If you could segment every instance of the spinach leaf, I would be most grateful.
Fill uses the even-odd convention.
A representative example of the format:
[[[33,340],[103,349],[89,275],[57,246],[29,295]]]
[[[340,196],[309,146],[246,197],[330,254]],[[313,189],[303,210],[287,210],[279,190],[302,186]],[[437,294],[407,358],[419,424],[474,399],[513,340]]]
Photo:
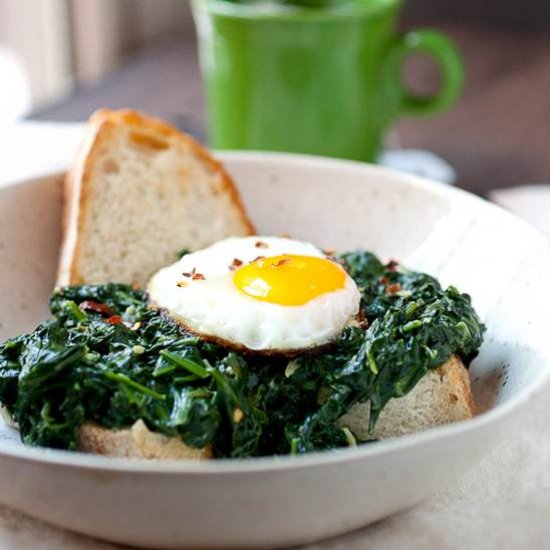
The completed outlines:
[[[152,431],[181,438],[187,445],[198,448],[211,445],[217,457],[245,457],[306,452],[349,445],[349,435],[336,426],[336,420],[358,402],[371,401],[371,430],[387,401],[407,394],[430,369],[437,368],[455,353],[468,364],[481,345],[484,328],[473,309],[468,296],[451,287],[444,290],[433,277],[405,269],[394,262],[385,265],[369,252],[353,252],[339,257],[360,288],[367,327],[347,327],[330,348],[315,354],[304,354],[292,359],[243,355],[205,341],[178,328],[154,309],[149,309],[144,292],[119,284],[72,286],[55,291],[50,301],[53,318],[41,324],[33,333],[16,337],[0,345],[0,401],[19,425],[25,444],[76,449],[79,429],[87,421],[115,429],[128,427],[141,418]]]
[[[321,437],[328,427],[331,431],[337,419],[348,411],[356,402],[371,401],[370,431],[374,427],[381,411],[390,399],[406,395],[429,370],[439,367],[455,353],[468,364],[475,357],[482,342],[485,329],[471,305],[470,296],[460,293],[453,287],[443,290],[436,279],[428,275],[407,270],[394,262],[384,265],[372,254],[365,252],[344,254],[341,258],[360,288],[363,298],[363,309],[369,325],[361,345],[342,367],[330,370],[325,380],[331,392],[325,403],[314,413],[307,416],[298,429],[299,449],[303,452],[316,448],[316,438]]]

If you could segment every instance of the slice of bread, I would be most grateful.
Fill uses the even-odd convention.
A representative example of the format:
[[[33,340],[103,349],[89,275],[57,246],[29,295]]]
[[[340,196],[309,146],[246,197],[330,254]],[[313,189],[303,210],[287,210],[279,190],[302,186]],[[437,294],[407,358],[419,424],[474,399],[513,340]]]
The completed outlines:
[[[133,426],[127,429],[119,430],[110,429],[91,423],[86,423],[80,428],[77,441],[79,450],[90,453],[106,455],[116,457],[158,459],[189,459],[200,460],[212,458],[212,452],[211,445],[201,449],[189,447],[178,437],[170,437],[150,431],[142,420],[138,420]]]
[[[390,400],[381,412],[373,434],[369,434],[368,430],[370,415],[370,402],[355,404],[338,422],[339,426],[348,428],[360,442],[372,439],[387,439],[425,430],[430,428],[471,418],[474,413],[474,405],[468,372],[459,358],[454,355],[440,367],[427,373],[407,395]]]
[[[359,441],[392,438],[471,418],[474,413],[474,404],[471,391],[468,373],[458,356],[453,356],[440,367],[426,374],[409,394],[403,397],[391,399],[381,413],[373,434],[369,434],[370,402],[356,404],[348,413],[338,420],[338,426],[348,428]],[[122,430],[113,430],[90,423],[85,424],[79,431],[78,446],[81,451],[118,457],[158,459],[209,459],[213,457],[211,446],[201,449],[191,448],[183,443],[180,438],[166,436],[152,432],[147,428],[143,421],[139,420],[130,428]]]
[[[58,285],[116,282],[144,286],[152,274],[162,267],[176,261],[179,250],[197,250],[227,236],[246,236],[254,233],[232,180],[219,163],[196,141],[164,122],[133,111],[99,110],[91,117],[84,140],[72,170],[67,174],[64,237],[58,275]]]

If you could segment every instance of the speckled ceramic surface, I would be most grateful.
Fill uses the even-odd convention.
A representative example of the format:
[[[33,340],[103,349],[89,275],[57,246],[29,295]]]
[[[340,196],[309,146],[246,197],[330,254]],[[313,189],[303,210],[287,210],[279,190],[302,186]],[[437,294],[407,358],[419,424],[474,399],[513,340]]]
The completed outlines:
[[[274,154],[227,153],[220,156],[237,181],[254,222],[263,234],[288,234],[342,250],[359,247],[371,249],[385,257],[398,258],[470,293],[489,330],[482,351],[470,369],[479,415],[473,420],[362,448],[303,457],[197,463],[151,463],[110,459],[57,451],[24,448],[10,429],[0,428],[0,501],[57,525],[102,538],[149,548],[272,547],[311,541],[345,532],[413,505],[436,488],[453,482],[468,466],[494,448],[521,421],[521,413],[550,373],[550,343],[547,326],[550,296],[543,291],[550,277],[550,248],[545,238],[521,221],[482,200],[438,184],[367,165]],[[0,190],[0,339],[31,328],[47,315],[47,300],[52,287],[60,235],[60,177],[52,176]]]

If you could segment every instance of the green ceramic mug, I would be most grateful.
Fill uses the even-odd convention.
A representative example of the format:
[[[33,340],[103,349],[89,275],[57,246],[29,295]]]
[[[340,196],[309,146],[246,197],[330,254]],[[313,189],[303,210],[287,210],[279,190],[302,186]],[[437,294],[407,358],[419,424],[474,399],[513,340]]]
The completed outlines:
[[[278,8],[266,3],[241,3],[228,0],[193,0],[193,10],[198,33],[200,58],[205,87],[210,142],[214,148],[286,151],[337,157],[366,161],[376,161],[385,132],[399,115],[426,115],[441,112],[453,104],[461,93],[464,77],[461,57],[447,36],[426,28],[398,35],[396,28],[402,0],[341,0],[323,8],[292,7]],[[410,54],[426,54],[434,59],[441,73],[441,85],[433,97],[421,97],[409,92],[402,82],[401,74],[404,61]]]

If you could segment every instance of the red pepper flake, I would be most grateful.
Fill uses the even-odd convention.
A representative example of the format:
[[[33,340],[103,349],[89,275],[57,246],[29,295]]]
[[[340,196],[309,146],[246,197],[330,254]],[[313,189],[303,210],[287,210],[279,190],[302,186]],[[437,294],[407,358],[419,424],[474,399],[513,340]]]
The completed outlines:
[[[258,241],[255,243],[255,247],[258,248],[268,248],[269,245],[266,243],[262,241]]]
[[[92,311],[108,316],[112,316],[113,312],[111,308],[105,304],[94,301],[89,300],[85,300],[79,304],[79,308],[85,311]]]
[[[257,256],[257,257],[253,259],[250,263],[255,263],[253,262],[259,261],[265,259],[265,256]]]
[[[105,320],[105,322],[109,324],[116,325],[122,323],[122,317],[119,315],[112,315],[112,316]]]
[[[388,285],[389,281],[386,277],[381,277],[379,280],[380,283],[385,286]]]
[[[195,276],[196,272],[196,268],[193,268],[191,272],[183,272],[182,274],[183,276],[188,278],[192,278]]]
[[[230,270],[234,270],[243,265],[243,261],[237,258],[234,258],[232,263],[229,267]]]
[[[205,276],[203,274],[199,273],[196,273],[192,275],[192,280],[205,280]]]
[[[284,265],[290,263],[290,259],[288,258],[284,258],[280,260],[277,263],[273,264],[273,267],[279,267]]]
[[[386,290],[385,290],[387,294],[394,294],[401,291],[401,285],[397,283],[393,284],[392,284],[386,287]]]
[[[399,267],[399,263],[395,260],[391,260],[387,263],[386,268],[387,270],[392,271],[397,271],[395,270]]]

